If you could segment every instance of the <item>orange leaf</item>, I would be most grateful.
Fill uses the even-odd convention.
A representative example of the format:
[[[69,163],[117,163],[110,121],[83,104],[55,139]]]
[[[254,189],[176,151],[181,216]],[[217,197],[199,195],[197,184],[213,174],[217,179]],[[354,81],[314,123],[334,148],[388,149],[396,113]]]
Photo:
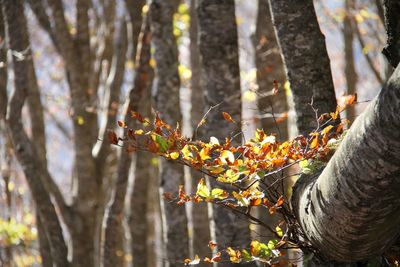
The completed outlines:
[[[126,128],[127,127],[125,122],[120,120],[117,121],[119,127],[124,128]]]
[[[144,118],[142,117],[140,113],[133,111],[131,111],[131,115],[133,119],[134,118],[138,120],[138,121],[142,123],[145,122]]]
[[[282,197],[281,195],[277,201],[276,206],[279,207],[283,205],[284,201],[283,195]]]
[[[229,122],[233,122],[234,124],[234,121],[230,114],[226,113],[227,112],[222,112],[224,119]]]
[[[312,149],[316,148],[319,144],[319,140],[318,136],[314,136],[310,146],[311,150]]]
[[[211,241],[209,241],[208,246],[211,250],[214,250],[217,246],[217,244],[215,242]]]

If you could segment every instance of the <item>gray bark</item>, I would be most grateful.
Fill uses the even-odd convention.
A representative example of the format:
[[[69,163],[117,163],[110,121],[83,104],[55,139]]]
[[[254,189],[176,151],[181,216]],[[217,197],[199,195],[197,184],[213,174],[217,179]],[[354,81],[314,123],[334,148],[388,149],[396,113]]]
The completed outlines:
[[[345,8],[346,14],[343,23],[344,52],[345,52],[344,58],[345,66],[344,72],[345,74],[347,90],[347,94],[352,95],[356,93],[357,80],[358,80],[357,76],[357,72],[355,66],[354,51],[353,47],[354,33],[353,35],[354,29],[354,20],[351,12],[354,10],[354,0],[345,0]],[[346,110],[346,117],[352,122],[355,118],[355,106],[349,106]]]
[[[157,63],[156,68],[155,93],[155,102],[156,110],[160,112],[162,120],[171,125],[181,124],[182,117],[180,109],[179,93],[180,85],[180,81],[178,71],[178,54],[176,41],[173,32],[173,16],[176,6],[176,2],[172,0],[152,0],[150,6],[150,20],[152,35],[152,41],[155,51],[154,56]],[[183,259],[189,256],[189,245],[186,210],[184,206],[178,206],[165,200],[162,196],[164,192],[176,193],[179,185],[184,185],[184,177],[183,166],[163,159],[160,159],[160,191],[161,195],[164,231],[164,239],[166,250],[167,265],[172,266],[180,266]]]
[[[258,106],[261,116],[265,114],[272,115],[265,118],[261,118],[261,127],[268,133],[277,133],[279,140],[284,141],[288,139],[288,129],[287,120],[280,123],[276,123],[276,116],[288,111],[286,93],[283,87],[286,81],[286,75],[277,39],[276,38],[272,22],[269,4],[267,0],[258,0],[258,11],[255,35],[253,39],[255,50],[255,61],[257,69],[258,99]],[[274,85],[274,81],[278,81],[279,89],[277,95],[270,95]]]
[[[241,110],[240,73],[238,59],[238,40],[236,23],[235,18],[235,5],[233,0],[214,0],[212,1],[200,0],[197,3],[197,9],[199,28],[199,49],[201,57],[202,75],[202,86],[204,86],[205,96],[205,105],[204,113],[210,108],[220,103],[217,109],[212,110],[206,118],[206,122],[203,129],[202,138],[208,141],[209,137],[213,136],[219,139],[221,143],[225,143],[225,137],[229,136],[233,136],[240,132]],[[248,246],[251,238],[247,220],[243,218],[239,218],[233,213],[222,207],[217,206],[213,208],[213,218],[215,222],[216,240],[221,249],[227,246],[240,247]],[[239,126],[235,124],[225,121],[222,115],[222,111],[229,113]],[[240,143],[241,135],[240,134],[232,140],[234,145]],[[212,187],[216,186],[224,188],[224,185],[216,185],[216,180],[211,180]],[[231,264],[224,264],[224,266],[231,266]]]
[[[35,146],[29,139],[23,127],[21,119],[21,111],[31,85],[30,66],[32,58],[29,47],[29,38],[23,8],[21,1],[1,1],[4,18],[5,16],[8,33],[10,50],[18,52],[25,51],[23,60],[16,60],[14,55],[13,62],[15,77],[14,83],[15,89],[10,101],[9,112],[7,116],[7,123],[18,160],[19,160],[22,166],[31,192],[36,205],[50,244],[51,252],[52,257],[56,266],[68,266],[67,253],[67,248],[63,236],[60,224],[54,207],[51,202],[49,193],[46,189],[41,177],[46,176],[45,167],[40,157],[43,158],[43,154],[39,155]]]
[[[198,24],[196,11],[195,0],[191,0],[190,5],[190,26],[189,30],[190,44],[190,64],[192,73],[191,82],[191,112],[190,116],[193,135],[195,139],[195,132],[198,124],[201,120],[204,114],[204,91],[200,83],[201,76],[200,59],[198,43]],[[210,232],[210,221],[207,204],[201,203],[192,205],[192,233],[193,231],[192,239],[193,253],[199,255],[200,257],[204,257],[210,254],[210,250],[207,245],[211,239]],[[199,179],[204,176],[195,169],[190,169],[192,192],[196,192]],[[207,265],[204,263],[200,263],[199,267]]]
[[[276,32],[282,52],[288,78],[293,96],[297,118],[296,120],[298,129],[300,134],[307,135],[317,127],[316,114],[310,105],[306,104],[313,102],[313,107],[318,110],[318,114],[336,111],[336,101],[329,60],[325,44],[325,39],[319,27],[312,0],[298,1],[294,0],[284,1],[270,1],[271,11]]]
[[[397,68],[385,87],[361,115],[356,120],[337,151],[321,174],[302,178],[294,189],[294,194],[292,203],[298,219],[308,240],[326,257],[340,261],[353,261],[366,259],[383,253],[399,235],[398,228],[399,220],[398,177],[400,169],[397,163],[400,157],[399,152],[399,123],[400,68]]]

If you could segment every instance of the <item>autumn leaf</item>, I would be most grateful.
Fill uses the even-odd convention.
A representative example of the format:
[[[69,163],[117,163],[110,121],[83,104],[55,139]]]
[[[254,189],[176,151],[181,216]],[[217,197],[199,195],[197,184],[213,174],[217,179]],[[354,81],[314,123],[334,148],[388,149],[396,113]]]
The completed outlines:
[[[114,131],[110,130],[108,130],[107,134],[109,142],[112,144],[116,145],[118,144],[118,140],[119,140],[116,133]]]
[[[209,241],[208,246],[211,250],[213,250],[217,247],[217,243],[213,242],[214,241]]]
[[[222,112],[224,119],[229,122],[235,123],[235,122],[231,116],[231,115],[226,112]]]
[[[178,159],[180,155],[179,152],[171,152],[173,153],[169,153],[169,157],[174,160]]]
[[[220,262],[221,260],[221,252],[217,252],[214,257],[211,258],[211,259],[207,257],[204,258],[204,262],[208,262],[211,263],[216,262]]]
[[[234,162],[235,160],[234,154],[231,151],[227,150],[223,150],[220,155],[220,158],[222,162],[226,164],[230,164]]]
[[[185,259],[184,261],[185,265],[196,265],[200,263],[200,257],[197,255],[195,255],[195,258],[193,260],[189,259]]]
[[[234,263],[240,263],[241,261],[241,252],[238,250],[234,250],[233,248],[229,247],[226,250],[227,253],[230,257],[230,261]]]
[[[117,121],[119,127],[124,128],[128,127],[127,126],[125,122],[120,120]]]

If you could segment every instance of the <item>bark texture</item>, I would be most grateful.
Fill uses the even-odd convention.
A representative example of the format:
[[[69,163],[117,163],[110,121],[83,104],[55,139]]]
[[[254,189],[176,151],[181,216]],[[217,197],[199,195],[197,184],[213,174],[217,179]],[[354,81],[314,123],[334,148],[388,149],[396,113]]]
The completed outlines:
[[[156,68],[155,93],[155,102],[156,110],[160,112],[162,119],[170,125],[180,124],[182,118],[180,110],[179,92],[180,86],[180,81],[178,71],[178,54],[176,41],[173,32],[173,16],[176,6],[176,2],[172,0],[152,0],[150,6],[150,16],[152,36],[152,41],[155,51],[154,56],[157,63]],[[167,258],[169,266],[181,266],[180,262],[189,255],[189,246],[187,222],[187,216],[184,206],[178,206],[163,199],[162,193],[166,192],[177,193],[178,186],[184,184],[184,177],[183,166],[163,159],[160,159],[160,188],[164,226],[164,240],[166,247]]]
[[[196,138],[196,129],[204,114],[204,90],[200,83],[201,79],[201,71],[199,50],[198,43],[198,23],[196,11],[196,0],[191,0],[190,5],[190,26],[189,30],[190,44],[190,64],[192,73],[191,82],[191,114],[190,114],[193,137]],[[210,251],[207,245],[211,239],[210,232],[210,221],[207,204],[194,204],[192,207],[192,222],[193,232],[192,237],[193,253],[203,257],[209,255]],[[204,176],[195,169],[190,169],[192,192],[196,192],[199,179]],[[207,265],[204,263],[200,263],[199,267]]]
[[[387,34],[387,44],[383,50],[383,53],[394,68],[397,66],[400,60],[400,3],[395,0],[384,0],[384,4],[385,12],[384,11],[385,19],[385,23]]]
[[[336,101],[329,60],[325,44],[325,39],[320,30],[312,0],[298,1],[294,0],[284,1],[270,1],[271,11],[276,32],[282,52],[288,78],[293,96],[297,118],[296,120],[299,133],[305,135],[309,133],[317,127],[316,115],[311,105],[306,104],[312,102],[314,107],[320,114],[328,112],[332,112],[336,110]]]
[[[233,144],[239,144],[241,141],[240,129],[241,117],[240,73],[238,61],[238,40],[235,13],[235,5],[233,0],[210,0],[212,1],[199,0],[197,3],[197,9],[199,28],[199,48],[201,57],[202,75],[202,86],[204,86],[205,96],[205,106],[204,113],[209,109],[219,104],[219,106],[210,111],[205,123],[201,137],[208,141],[209,137],[213,136],[219,139],[221,143],[225,142],[225,137],[231,136]],[[213,206],[213,218],[215,222],[215,234],[218,245],[222,247],[231,246],[236,247],[244,247],[248,245],[251,238],[247,220],[243,218],[239,218],[233,213],[221,207]],[[238,125],[225,121],[222,115],[222,111],[229,113]],[[211,179],[211,184],[215,187],[216,181]],[[232,266],[228,263],[223,266]]]
[[[398,226],[400,222],[399,210],[400,202],[398,197],[399,183],[398,178],[400,171],[398,163],[400,156],[398,152],[400,147],[399,123],[400,97],[400,69],[398,66],[387,84],[361,115],[356,120],[333,157],[320,175],[317,173],[310,177],[301,178],[294,189],[294,194],[292,203],[298,219],[308,240],[327,258],[348,262],[366,259],[382,254],[394,241],[399,235]]]
[[[347,94],[352,95],[356,93],[357,79],[358,81],[357,72],[355,66],[354,51],[353,47],[354,33],[353,35],[354,29],[354,20],[352,14],[354,7],[354,0],[345,0],[345,10],[346,14],[343,23],[343,27],[344,49],[345,55],[344,61],[345,67],[344,71],[346,80]],[[346,117],[352,122],[355,118],[355,106],[349,106],[346,110]]]
[[[258,0],[258,10],[256,26],[256,31],[253,40],[255,51],[255,61],[257,69],[258,97],[258,106],[260,113],[262,128],[268,133],[277,133],[279,140],[283,141],[288,139],[288,132],[287,119],[278,124],[275,120],[288,111],[288,108],[285,90],[283,86],[286,81],[286,75],[278,42],[275,35],[268,1],[264,0]],[[271,94],[274,87],[274,81],[278,82],[279,89],[277,95]]]
[[[50,199],[50,195],[42,181],[42,177],[47,175],[43,163],[43,154],[38,154],[37,149],[34,144],[30,141],[23,127],[21,116],[21,111],[28,94],[31,85],[30,68],[32,57],[29,46],[29,39],[26,21],[24,14],[23,6],[21,1],[1,1],[3,15],[6,21],[9,39],[9,48],[14,51],[19,53],[23,52],[23,56],[22,60],[17,60],[14,54],[13,62],[15,77],[14,83],[15,89],[10,101],[9,112],[7,116],[7,122],[13,144],[16,149],[16,155],[22,166],[30,189],[44,227],[49,243],[52,257],[56,266],[68,266],[67,253],[67,248],[63,236],[59,220],[54,207]]]

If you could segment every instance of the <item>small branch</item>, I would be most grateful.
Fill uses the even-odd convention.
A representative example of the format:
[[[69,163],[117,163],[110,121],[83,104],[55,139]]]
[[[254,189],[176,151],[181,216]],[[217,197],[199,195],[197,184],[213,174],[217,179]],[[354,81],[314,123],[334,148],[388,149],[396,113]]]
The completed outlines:
[[[374,65],[374,64],[369,54],[363,52],[363,54],[370,68],[374,74],[374,75],[379,83],[383,86],[384,82],[379,72]],[[357,23],[353,23],[356,35],[360,45],[362,49],[366,46],[365,42],[362,36]]]

